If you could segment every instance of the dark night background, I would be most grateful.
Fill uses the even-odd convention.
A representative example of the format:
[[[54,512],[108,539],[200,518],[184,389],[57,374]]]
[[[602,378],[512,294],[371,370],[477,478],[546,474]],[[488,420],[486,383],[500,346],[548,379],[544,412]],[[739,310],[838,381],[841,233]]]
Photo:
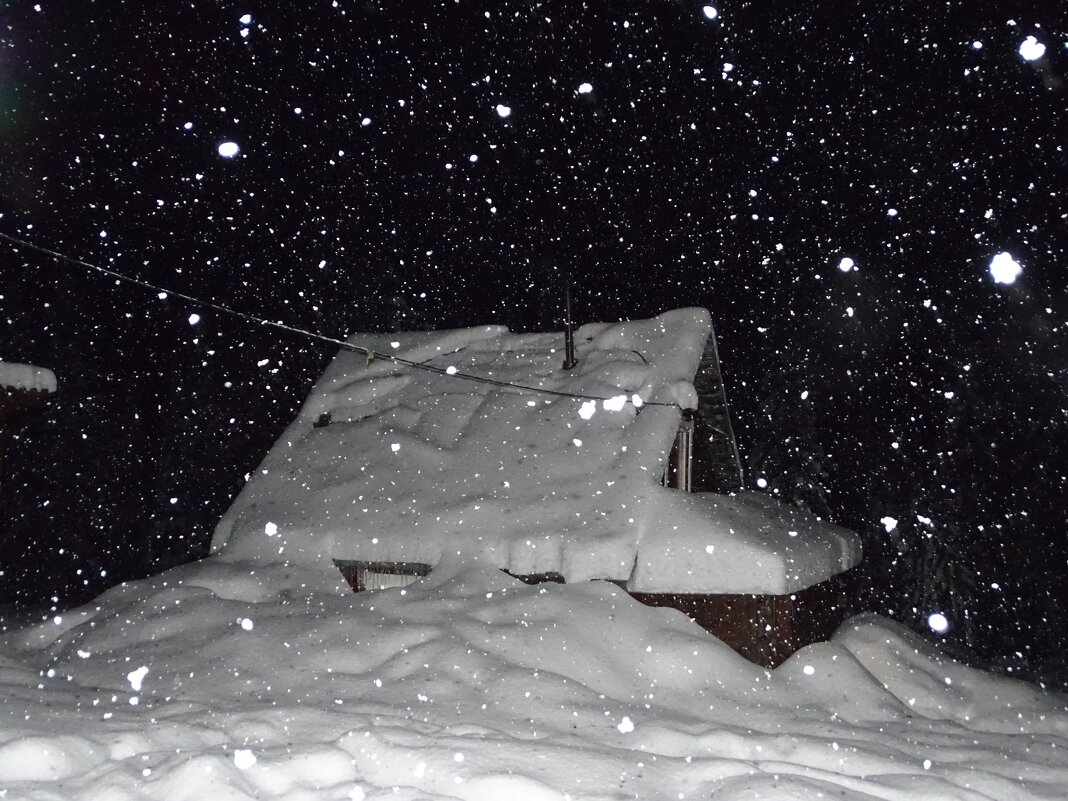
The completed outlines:
[[[354,331],[505,323],[517,331],[560,326],[563,277],[573,280],[577,322],[649,316],[677,306],[704,305],[713,313],[748,480],[859,531],[868,554],[854,591],[855,609],[878,609],[922,630],[928,613],[942,610],[952,622],[943,644],[975,662],[1062,684],[1068,631],[1068,423],[1066,134],[1068,17],[1034,3],[847,3],[717,2],[714,20],[693,2],[472,2],[42,2],[8,2],[0,14],[0,232],[178,291],[340,338]],[[336,349],[0,242],[0,358],[52,367],[61,388],[47,408],[22,418],[4,474],[0,603],[71,606],[114,584],[205,555],[214,523],[294,412]],[[1005,250],[1024,266],[1015,285],[995,284],[987,270],[992,256]],[[1047,46],[1044,58],[1028,62],[1017,51],[1028,35]],[[216,151],[227,140],[242,148],[231,160]]]

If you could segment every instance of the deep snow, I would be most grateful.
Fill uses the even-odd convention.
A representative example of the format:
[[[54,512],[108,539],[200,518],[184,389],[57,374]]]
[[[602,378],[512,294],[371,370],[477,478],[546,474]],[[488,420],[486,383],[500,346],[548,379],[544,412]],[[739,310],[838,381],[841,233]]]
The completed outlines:
[[[651,799],[915,801],[1064,799],[1068,782],[1067,699],[955,664],[895,624],[872,616],[852,620],[829,642],[804,648],[773,672],[748,662],[674,609],[643,607],[612,582],[582,580],[605,563],[617,565],[632,588],[697,589],[786,591],[853,563],[849,536],[759,495],[677,494],[657,485],[679,416],[677,407],[588,406],[588,399],[530,393],[398,369],[388,362],[341,354],[219,526],[215,557],[105,592],[96,602],[0,638],[0,798],[38,801],[418,799]],[[496,327],[430,335],[399,335],[382,343],[414,359],[437,359],[470,371],[585,394],[692,402],[692,372],[707,333],[707,313],[687,309],[649,321],[582,328],[579,369],[560,377],[557,335],[513,335]],[[378,558],[430,560],[434,572],[408,587],[353,595],[329,560],[355,545],[381,547]],[[500,548],[511,549],[508,565],[523,572],[562,568],[569,583],[528,586],[501,571]],[[328,427],[313,425],[325,411],[332,415]],[[729,584],[754,579],[752,590]]]
[[[564,332],[513,334],[501,325],[416,333],[352,335],[349,344],[427,367],[435,372],[347,351],[339,353],[316,384],[297,417],[278,440],[219,523],[211,547],[226,558],[268,563],[285,560],[333,572],[332,559],[436,564],[445,554],[465,553],[517,574],[559,573],[570,582],[599,578],[625,582],[630,590],[646,592],[743,593],[783,594],[798,591],[854,566],[860,560],[860,545],[852,533],[760,494],[680,493],[660,486],[683,409],[699,404],[693,381],[711,331],[710,314],[701,308],[671,310],[651,319],[583,325],[575,334],[578,365],[563,371]],[[469,375],[499,383],[468,380]]]
[[[0,791],[5,799],[51,800],[180,799],[687,799],[902,799],[1064,799],[1068,785],[1068,716],[1065,699],[1013,680],[994,678],[940,657],[917,637],[878,617],[854,618],[831,642],[807,647],[771,673],[747,662],[676,611],[643,607],[609,582],[527,586],[489,566],[444,564],[409,588],[354,595],[310,569],[233,564],[214,558],[110,591],[88,606],[5,637],[0,668]]]

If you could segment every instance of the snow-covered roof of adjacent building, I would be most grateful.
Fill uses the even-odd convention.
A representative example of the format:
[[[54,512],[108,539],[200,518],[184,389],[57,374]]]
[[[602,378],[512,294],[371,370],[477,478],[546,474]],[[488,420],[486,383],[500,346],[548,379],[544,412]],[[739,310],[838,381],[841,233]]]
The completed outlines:
[[[57,386],[56,375],[49,369],[30,365],[0,361],[0,388],[55,393]]]
[[[269,453],[216,528],[212,549],[224,557],[266,563],[356,561],[438,563],[447,553],[476,555],[516,574],[560,573],[569,582],[600,578],[621,581],[632,591],[696,593],[789,593],[809,586],[857,564],[860,549],[853,534],[759,494],[683,493],[660,486],[682,411],[698,404],[692,382],[712,326],[707,310],[682,308],[648,320],[583,325],[575,334],[578,366],[563,371],[563,333],[514,334],[499,325],[440,332],[353,335],[349,344],[432,368],[427,370],[342,350],[316,384],[298,416]],[[492,383],[468,380],[463,375],[489,379]]]

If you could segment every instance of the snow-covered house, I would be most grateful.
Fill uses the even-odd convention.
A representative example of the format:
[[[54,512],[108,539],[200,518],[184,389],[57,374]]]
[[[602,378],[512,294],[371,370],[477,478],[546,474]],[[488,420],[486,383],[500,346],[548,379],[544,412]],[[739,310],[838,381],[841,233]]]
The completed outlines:
[[[49,396],[56,391],[57,384],[55,375],[51,370],[24,364],[0,361],[0,476],[2,476],[2,469],[12,429],[12,422],[18,414],[43,405]]]
[[[218,524],[211,547],[224,558],[269,564],[299,562],[342,571],[356,591],[405,585],[446,559],[481,559],[527,582],[609,580],[647,604],[679,608],[754,661],[775,665],[803,643],[822,638],[837,625],[835,578],[860,560],[856,536],[759,493],[685,491],[713,488],[735,490],[737,458],[729,431],[708,312],[683,308],[648,320],[585,325],[575,333],[577,365],[564,370],[564,334],[514,334],[499,325],[440,332],[355,335],[329,366],[301,410]]]

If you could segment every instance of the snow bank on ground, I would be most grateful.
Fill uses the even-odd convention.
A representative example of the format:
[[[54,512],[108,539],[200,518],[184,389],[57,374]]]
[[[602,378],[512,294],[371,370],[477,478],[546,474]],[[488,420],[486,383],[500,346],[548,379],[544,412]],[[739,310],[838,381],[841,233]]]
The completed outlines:
[[[707,310],[681,309],[647,320],[585,325],[576,332],[578,366],[563,371],[562,333],[515,335],[498,326],[413,334],[355,335],[352,344],[414,362],[530,389],[467,380],[350,352],[340,352],[316,385],[295,422],[286,430],[218,525],[212,550],[227,559],[268,564],[288,560],[332,572],[332,559],[437,564],[444,556],[465,553],[519,574],[559,572],[570,582],[600,578],[627,581],[639,565],[641,590],[652,592],[790,592],[854,566],[860,550],[849,532],[810,519],[795,526],[773,502],[685,499],[659,485],[680,421],[680,407],[692,408],[697,401],[692,382],[712,326]],[[679,550],[689,551],[700,545],[683,576],[675,567]]]
[[[1059,716],[1047,717],[1049,697],[1030,684],[1006,680],[963,665],[939,653],[933,645],[901,625],[877,616],[872,615],[855,618],[839,630],[834,640],[849,650],[886,689],[911,709],[927,718],[953,720],[974,728],[1010,733],[1039,732],[1065,734],[1064,721]]]
[[[409,588],[356,595],[319,591],[320,572],[291,567],[288,575],[213,559],[112,590],[90,606],[10,636],[0,645],[0,788],[5,798],[80,801],[214,799],[575,799],[799,799],[896,800],[1063,799],[1068,782],[1068,715],[1063,698],[962,668],[881,618],[858,618],[845,626],[835,642],[806,647],[772,673],[752,665],[675,611],[641,606],[609,582],[527,586],[488,566],[449,562]]]
[[[49,369],[30,365],[0,361],[0,387],[54,393],[57,388],[57,382],[55,374]]]

